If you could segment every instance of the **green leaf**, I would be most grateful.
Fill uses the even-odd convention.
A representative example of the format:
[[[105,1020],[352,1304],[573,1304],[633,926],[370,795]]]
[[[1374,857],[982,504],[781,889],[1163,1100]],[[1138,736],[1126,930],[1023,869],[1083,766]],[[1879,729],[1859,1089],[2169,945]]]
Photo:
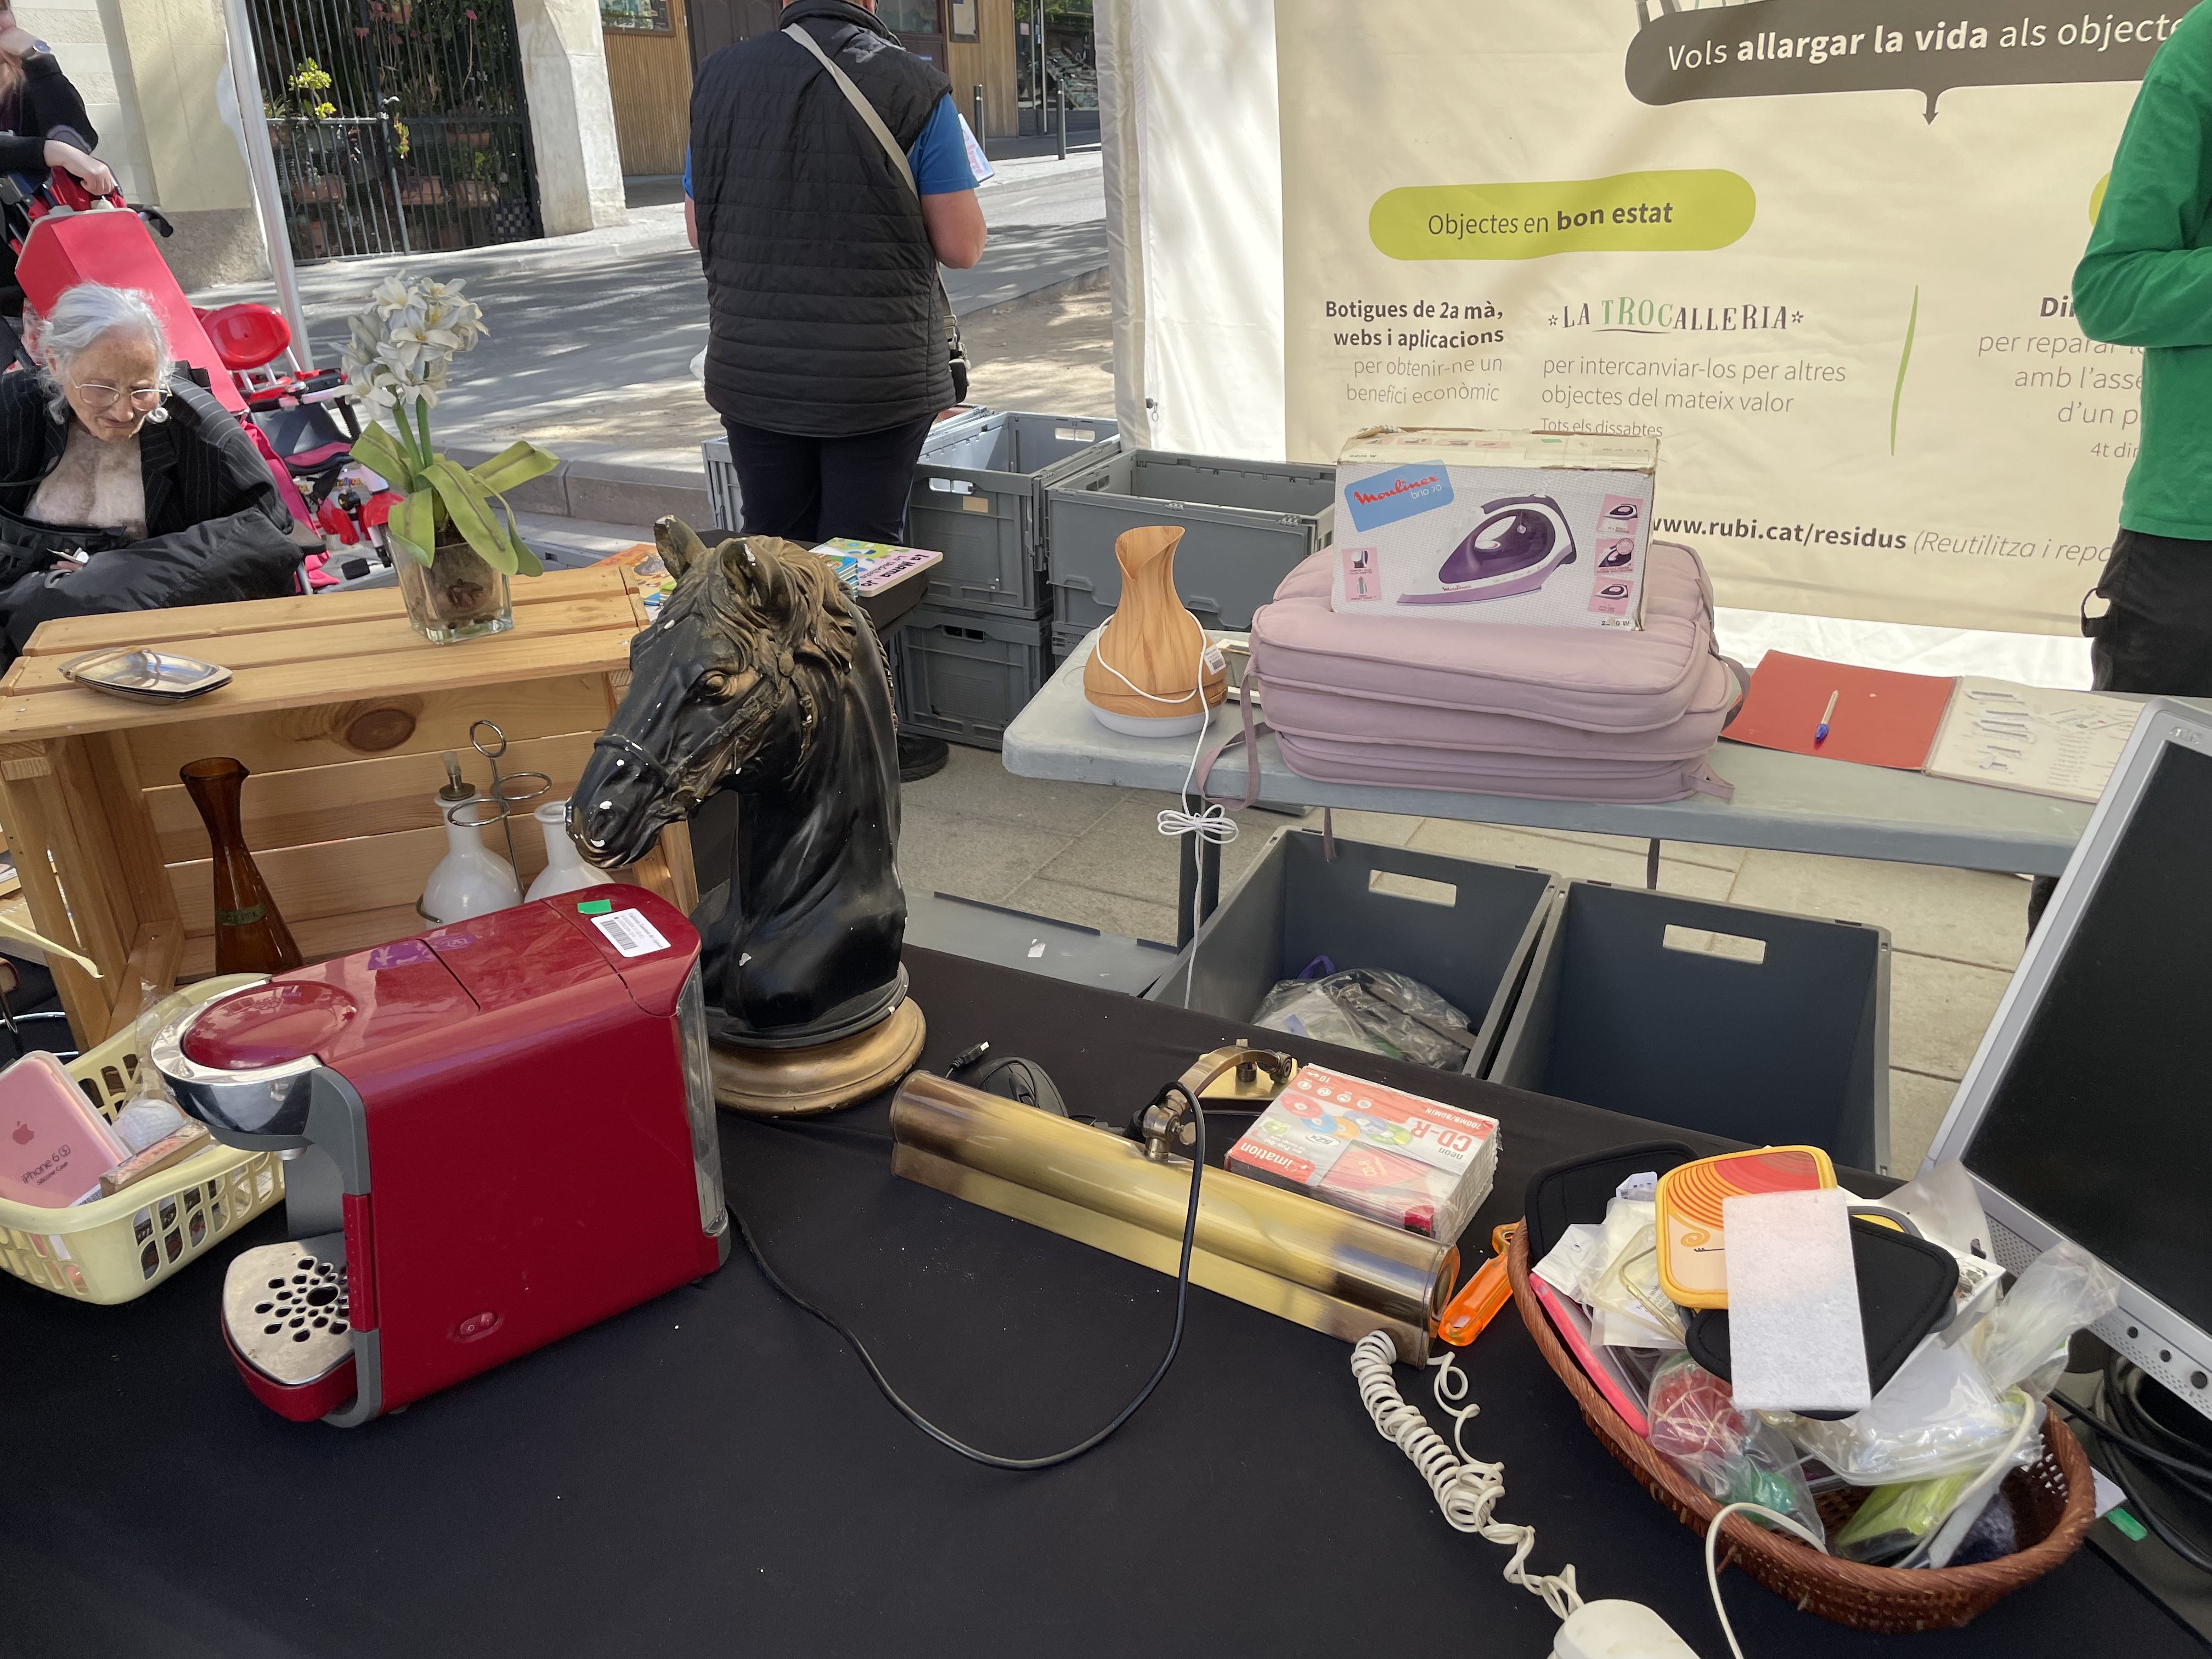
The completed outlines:
[[[454,462],[441,457],[428,468],[426,474],[451,518],[453,526],[476,552],[495,568],[510,575],[515,574],[518,565],[513,549],[492,516],[490,495]]]
[[[396,491],[411,494],[416,486],[415,470],[397,438],[380,423],[371,422],[351,448],[352,458],[386,479]]]
[[[497,503],[505,519],[504,528],[516,558],[516,575],[532,576],[544,574],[544,568],[542,563],[520,537],[513,510],[502,497],[496,497]]]
[[[549,472],[559,465],[558,459],[526,441],[520,441],[470,470],[470,475],[492,494],[498,495]]]
[[[386,526],[392,544],[427,567],[432,563],[435,534],[433,494],[427,490],[409,496],[394,508]]]

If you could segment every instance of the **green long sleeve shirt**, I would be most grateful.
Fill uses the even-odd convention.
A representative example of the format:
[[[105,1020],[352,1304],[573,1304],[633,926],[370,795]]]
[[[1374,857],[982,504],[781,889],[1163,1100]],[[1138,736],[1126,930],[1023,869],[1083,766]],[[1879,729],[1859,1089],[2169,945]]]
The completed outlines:
[[[2122,138],[2092,237],[2074,277],[2075,308],[2081,331],[2094,339],[2144,348],[2140,449],[2124,489],[2120,524],[2140,533],[2212,542],[2212,0],[2205,0],[2184,16],[2153,58]]]

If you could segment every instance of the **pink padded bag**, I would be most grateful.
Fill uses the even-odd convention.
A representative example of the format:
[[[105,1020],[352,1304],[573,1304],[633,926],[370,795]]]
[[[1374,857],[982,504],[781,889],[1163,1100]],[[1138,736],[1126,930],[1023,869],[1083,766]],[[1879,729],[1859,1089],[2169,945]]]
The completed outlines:
[[[1696,554],[1677,544],[1651,544],[1642,629],[1635,633],[1473,623],[1421,617],[1346,616],[1330,610],[1331,549],[1316,554],[1291,572],[1251,625],[1252,678],[1259,680],[1262,714],[1292,772],[1318,781],[1445,789],[1549,799],[1645,803],[1732,792],[1707,769],[1706,757],[1741,695],[1744,678],[1714,648],[1711,589]]]

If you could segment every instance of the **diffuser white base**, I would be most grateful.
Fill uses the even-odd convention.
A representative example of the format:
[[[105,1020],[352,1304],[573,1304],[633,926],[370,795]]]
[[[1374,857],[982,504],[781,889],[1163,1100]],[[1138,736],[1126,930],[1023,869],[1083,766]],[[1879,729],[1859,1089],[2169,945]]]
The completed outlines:
[[[1206,724],[1210,712],[1160,717],[1131,715],[1115,713],[1090,703],[1091,713],[1108,729],[1120,733],[1145,738],[1164,738],[1189,736],[1200,731]]]

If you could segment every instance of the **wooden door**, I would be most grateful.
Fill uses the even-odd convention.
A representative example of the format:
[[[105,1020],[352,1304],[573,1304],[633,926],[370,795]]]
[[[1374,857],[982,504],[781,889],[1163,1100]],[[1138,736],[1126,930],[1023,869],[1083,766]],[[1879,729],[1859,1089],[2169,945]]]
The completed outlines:
[[[695,72],[714,53],[727,45],[779,28],[782,0],[691,0],[688,9],[690,59]]]
[[[692,70],[686,36],[686,0],[652,0],[652,3],[631,6],[621,11],[602,5],[606,64],[623,172],[626,176],[672,174],[682,172],[688,140]]]

